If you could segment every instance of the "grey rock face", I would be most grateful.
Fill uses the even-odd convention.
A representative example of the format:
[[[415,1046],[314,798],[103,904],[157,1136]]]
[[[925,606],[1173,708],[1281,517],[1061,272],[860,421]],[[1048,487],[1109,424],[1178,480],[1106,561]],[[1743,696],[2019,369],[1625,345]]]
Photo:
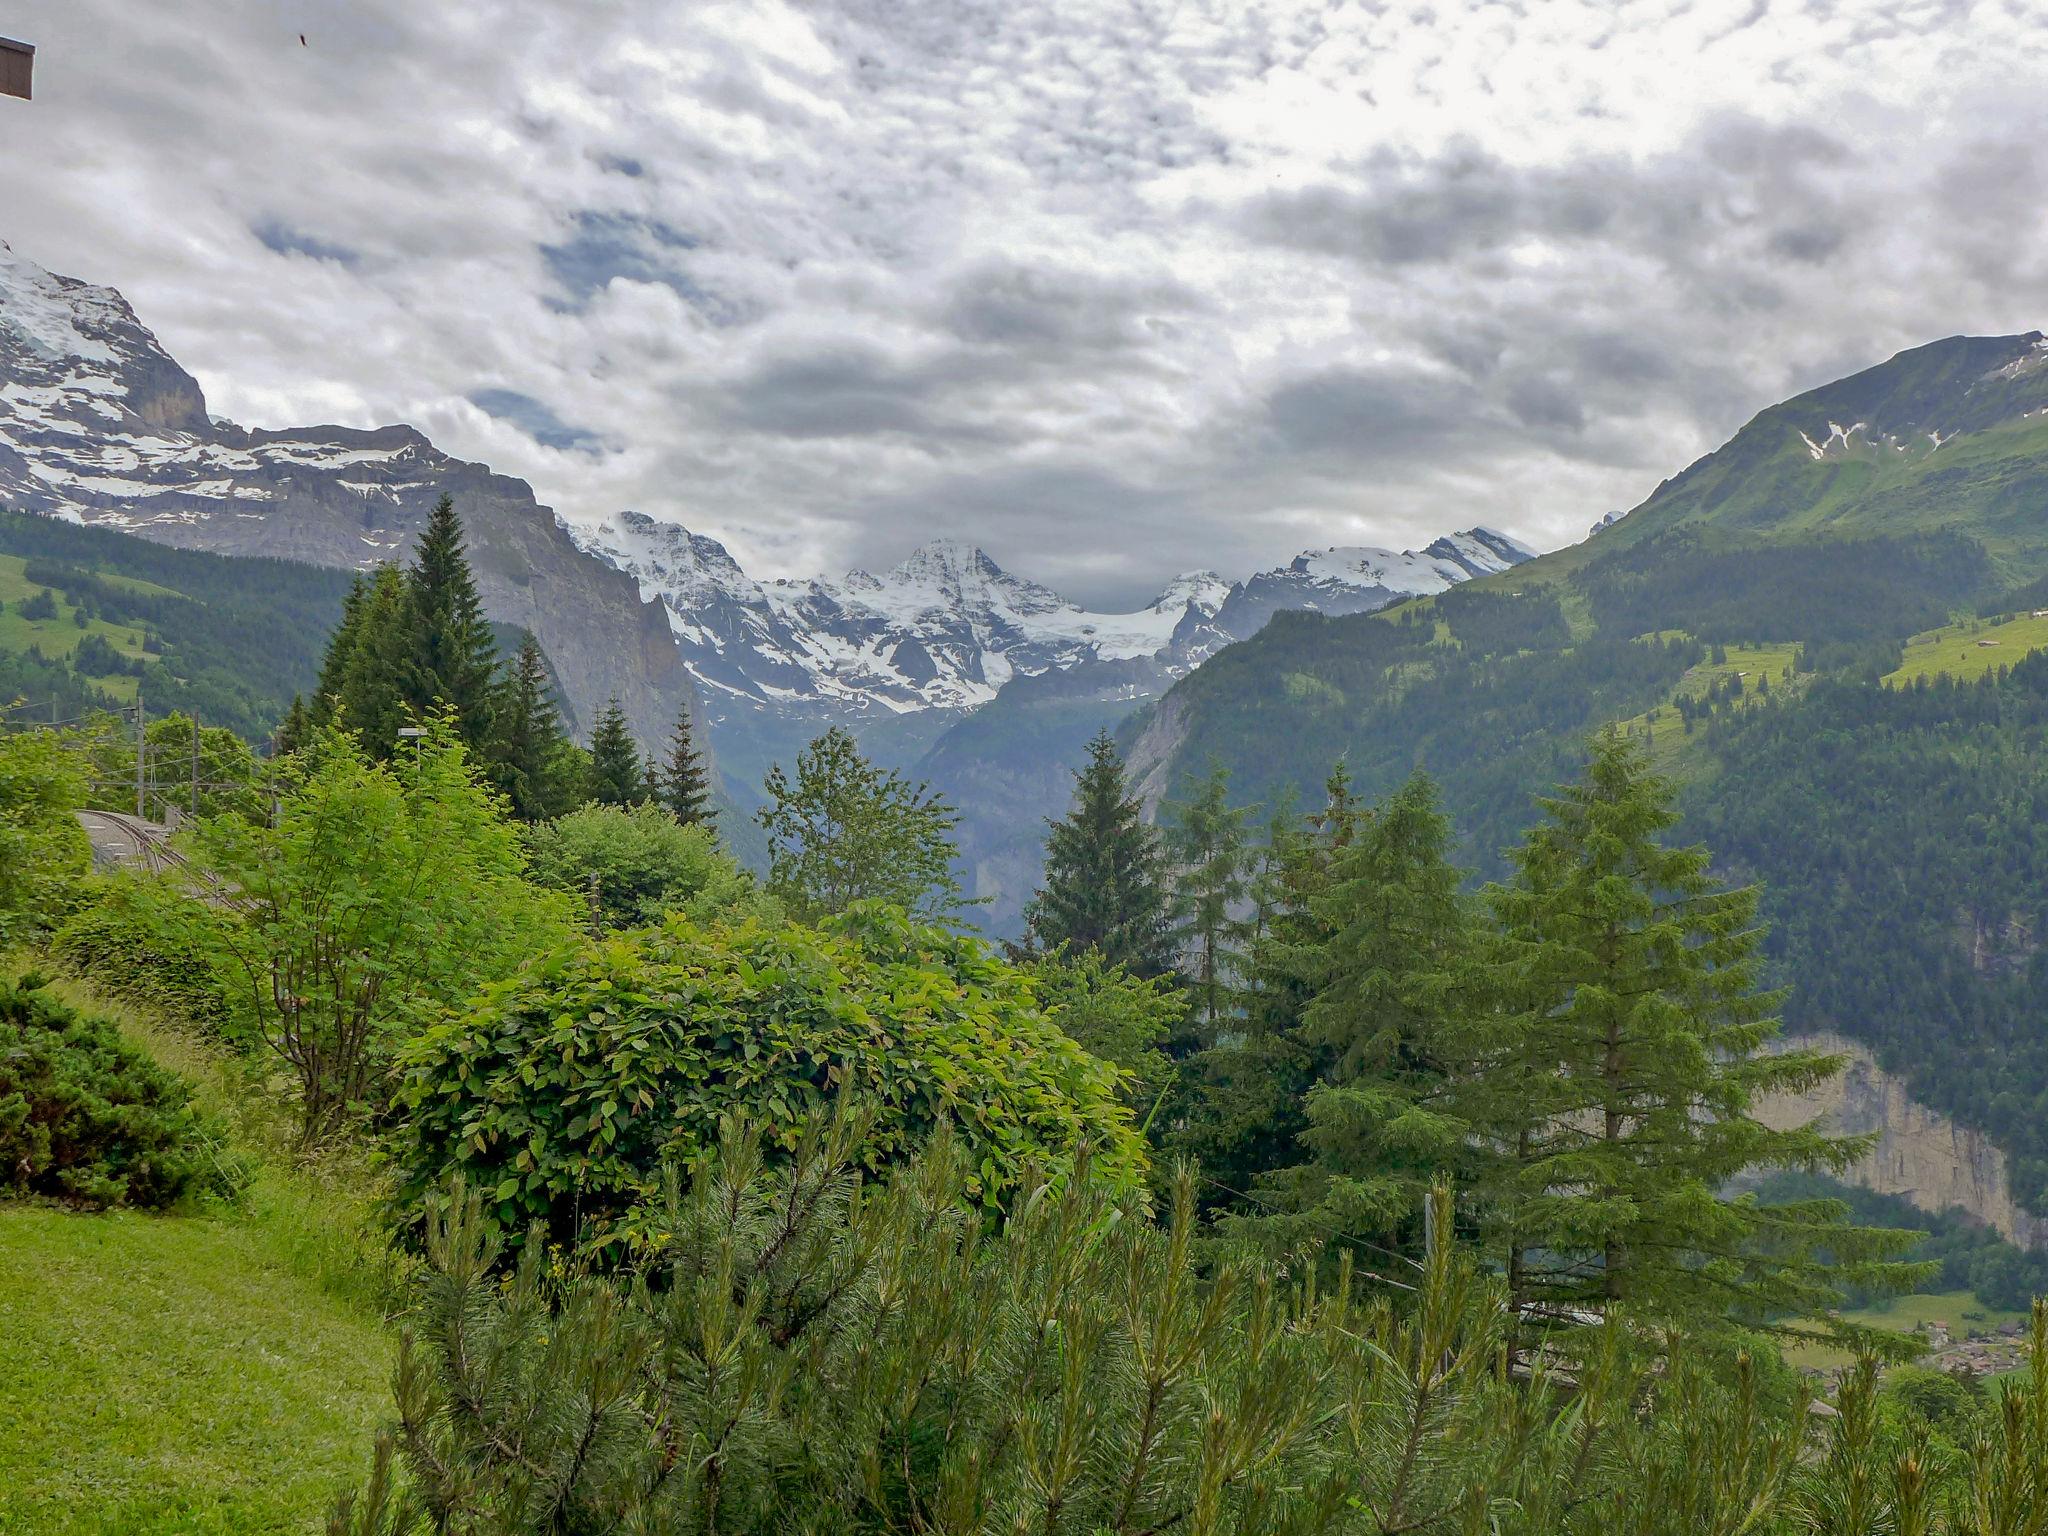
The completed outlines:
[[[661,604],[643,600],[632,577],[581,552],[525,482],[449,456],[410,426],[363,430],[329,426],[255,432],[209,417],[199,383],[170,357],[117,291],[50,274],[14,254],[0,251],[0,505],[115,528],[163,543],[235,556],[267,556],[358,570],[407,557],[436,499],[449,493],[463,518],[471,560],[489,618],[529,628],[549,655],[581,730],[615,692],[644,743],[662,742],[678,712],[695,694]]]

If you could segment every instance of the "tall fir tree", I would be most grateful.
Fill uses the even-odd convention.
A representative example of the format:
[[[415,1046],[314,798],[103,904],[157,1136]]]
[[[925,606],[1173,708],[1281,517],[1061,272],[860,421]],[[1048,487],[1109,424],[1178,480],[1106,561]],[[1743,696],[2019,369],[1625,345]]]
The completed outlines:
[[[460,520],[450,496],[444,493],[432,511],[406,577],[406,649],[399,685],[405,704],[420,718],[445,711],[452,714],[465,745],[478,754],[489,754],[497,692],[497,652],[491,628],[485,617],[465,551]]]
[[[1205,777],[1185,780],[1186,797],[1177,807],[1163,843],[1172,871],[1171,922],[1191,994],[1190,1022],[1205,1045],[1237,1017],[1243,946],[1248,933],[1244,912],[1249,899],[1251,866],[1247,844],[1248,809],[1229,805],[1229,771],[1214,761]]]
[[[1330,859],[1323,887],[1310,897],[1310,915],[1320,942],[1308,973],[1294,972],[1304,994],[1292,1032],[1317,1078],[1303,1098],[1302,1160],[1265,1180],[1282,1212],[1271,1225],[1306,1236],[1316,1228],[1418,1247],[1421,1215],[1433,1179],[1465,1162],[1465,1125],[1447,1106],[1465,1016],[1485,1005],[1486,976],[1477,922],[1449,857],[1451,830],[1431,781],[1419,772],[1354,828],[1349,842]]]
[[[628,806],[638,803],[643,795],[645,782],[641,759],[619,700],[614,695],[600,713],[591,737],[589,799],[601,804]]]
[[[716,815],[708,772],[696,740],[696,731],[689,709],[686,704],[679,712],[671,735],[666,762],[663,767],[660,799],[682,824],[710,826]]]
[[[545,656],[530,632],[523,636],[502,686],[497,718],[497,737],[492,757],[493,778],[520,818],[532,822],[550,819],[569,811],[581,797],[568,742],[554,700]]]
[[[1544,818],[1514,855],[1515,879],[1487,892],[1501,933],[1497,1007],[1475,1014],[1459,1053],[1464,1067],[1446,1108],[1461,1116],[1481,1156],[1474,1203],[1525,1324],[1567,1322],[1616,1304],[1652,1322],[1708,1329],[1730,1319],[1761,1327],[1780,1317],[1817,1318],[1839,1303],[1843,1283],[1882,1289],[1910,1283],[1913,1267],[1890,1263],[1911,1235],[1849,1226],[1842,1203],[1824,1198],[1770,1206],[1730,1189],[1737,1176],[1778,1169],[1841,1173],[1867,1151],[1867,1139],[1830,1136],[1813,1125],[1774,1130],[1757,1116],[1764,1099],[1809,1090],[1839,1072],[1841,1059],[1808,1050],[1774,1048],[1780,995],[1760,988],[1756,889],[1727,887],[1710,873],[1704,848],[1667,848],[1661,839],[1677,821],[1672,786],[1653,772],[1640,746],[1610,729],[1596,740],[1583,778],[1542,803]]]
[[[343,726],[357,735],[365,751],[379,759],[389,759],[396,749],[397,732],[408,720],[407,702],[400,683],[406,655],[408,598],[404,574],[393,564],[378,568],[365,594],[341,672],[333,712]]]
[[[1100,954],[1105,961],[1148,979],[1171,971],[1174,945],[1169,931],[1164,856],[1155,830],[1144,821],[1140,803],[1129,787],[1125,764],[1106,730],[1088,743],[1089,763],[1076,773],[1075,797],[1068,817],[1049,823],[1042,885],[1024,911],[1031,947],[1045,952],[1061,948]]]
[[[364,617],[371,600],[376,577],[357,572],[344,601],[341,619],[330,637],[307,713],[310,725],[324,726],[332,722],[358,648],[362,641]]]
[[[1258,918],[1247,947],[1242,1028],[1181,1061],[1181,1106],[1167,1139],[1171,1150],[1197,1162],[1205,1172],[1204,1200],[1209,1206],[1247,1215],[1272,1211],[1274,1199],[1253,1190],[1263,1176],[1300,1160],[1306,1094],[1327,1070],[1327,1052],[1309,1045],[1300,1031],[1304,1012],[1325,983],[1331,934],[1324,897],[1336,862],[1351,845],[1368,816],[1353,796],[1348,772],[1340,763],[1327,780],[1323,807],[1303,819],[1278,814],[1270,821],[1253,897]]]

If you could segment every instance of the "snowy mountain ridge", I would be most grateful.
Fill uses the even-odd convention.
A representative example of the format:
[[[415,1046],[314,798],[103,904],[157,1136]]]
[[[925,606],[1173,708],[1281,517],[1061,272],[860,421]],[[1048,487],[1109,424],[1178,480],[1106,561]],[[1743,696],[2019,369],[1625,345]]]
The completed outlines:
[[[630,510],[594,526],[570,528],[582,548],[635,577],[644,596],[663,601],[687,662],[717,715],[719,699],[768,707],[892,712],[970,708],[989,701],[1011,677],[1068,669],[1085,661],[1158,660],[1177,676],[1285,608],[1358,613],[1516,565],[1533,552],[1483,527],[1440,539],[1421,552],[1342,547],[1304,552],[1290,564],[1235,584],[1206,569],[1177,576],[1150,604],[1129,613],[1094,612],[1003,568],[975,545],[947,538],[926,543],[881,576],[857,569],[835,579],[753,581],[718,540]]]
[[[172,358],[117,290],[55,274],[0,244],[0,507],[121,530],[157,542],[237,556],[271,556],[359,570],[406,557],[435,500],[446,491],[462,510],[472,561],[489,617],[532,630],[554,665],[573,717],[585,723],[615,694],[644,740],[659,740],[692,697],[689,677],[662,610],[644,603],[631,579],[580,552],[525,483],[447,454],[411,426],[362,430],[328,425],[253,431],[210,416],[200,384]]]

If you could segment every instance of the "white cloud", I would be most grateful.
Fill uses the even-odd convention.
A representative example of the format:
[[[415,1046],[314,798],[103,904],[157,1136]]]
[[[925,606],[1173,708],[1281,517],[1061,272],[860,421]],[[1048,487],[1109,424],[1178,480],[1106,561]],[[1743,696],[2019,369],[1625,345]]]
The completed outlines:
[[[1096,599],[1137,596],[1177,568],[1267,565],[1309,542],[1409,543],[1484,520],[1540,545],[1573,538],[1784,394],[1943,333],[2035,329],[2048,313],[2041,79],[2048,33],[2032,0],[1498,5],[1245,4],[1243,0],[842,0],[838,3],[311,0],[287,13],[267,0],[34,0],[10,26],[38,44],[38,100],[0,112],[0,233],[45,266],[121,286],[224,413],[257,425],[414,420],[453,450],[522,476],[572,518],[633,506],[719,536],[759,575],[888,562],[920,537],[965,534],[1024,571]]]

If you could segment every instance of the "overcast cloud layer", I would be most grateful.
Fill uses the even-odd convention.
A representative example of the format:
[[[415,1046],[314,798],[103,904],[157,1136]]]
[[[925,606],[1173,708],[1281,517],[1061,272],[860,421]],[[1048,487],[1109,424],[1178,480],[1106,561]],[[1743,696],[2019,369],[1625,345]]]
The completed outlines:
[[[223,413],[252,426],[412,421],[450,450],[522,476],[572,520],[631,506],[721,537],[757,576],[882,565],[938,533],[977,539],[1005,564],[1087,600],[1136,602],[1181,568],[1241,575],[1314,543],[1412,544],[1480,522],[1544,547],[1574,540],[1780,397],[1942,335],[2048,326],[2048,7],[2023,0],[1632,0],[1627,4],[1255,4],[1248,0],[857,0],[812,4],[594,0],[35,0],[0,11],[0,26],[38,44],[36,102],[0,101],[0,237],[52,269],[120,286]]]

